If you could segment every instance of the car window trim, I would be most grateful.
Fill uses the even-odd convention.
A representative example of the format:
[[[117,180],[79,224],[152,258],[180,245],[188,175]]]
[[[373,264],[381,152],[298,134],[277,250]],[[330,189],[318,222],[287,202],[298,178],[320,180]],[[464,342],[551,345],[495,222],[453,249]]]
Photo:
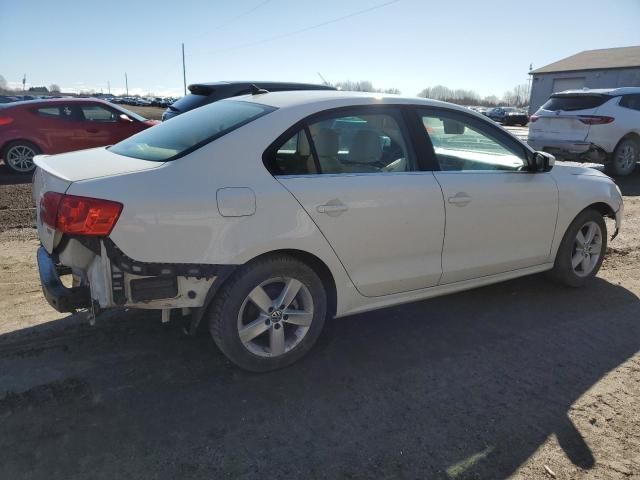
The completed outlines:
[[[325,120],[342,116],[385,114],[395,119],[400,129],[407,151],[413,161],[412,169],[404,172],[366,172],[367,174],[408,173],[421,171],[419,159],[414,147],[411,133],[405,120],[405,116],[402,111],[402,107],[406,107],[406,104],[384,104],[382,105],[355,105],[336,107],[316,112],[298,121],[288,128],[271,143],[264,151],[262,157],[265,168],[274,176],[286,178],[297,176],[320,176],[351,175],[358,174],[358,172],[352,172],[325,174],[321,173],[288,175],[276,173],[272,171],[275,164],[275,156],[279,148],[296,133],[308,128],[310,124]],[[315,162],[317,158],[314,141],[309,134],[308,138],[313,153]]]
[[[513,153],[517,155],[516,151],[521,151],[522,155],[521,159],[526,163],[527,170],[442,170],[437,161],[437,156],[429,135],[425,128],[424,130],[424,136],[428,137],[431,148],[432,154],[438,165],[438,171],[449,173],[476,173],[480,172],[497,173],[530,173],[533,171],[532,166],[532,153],[526,146],[507,132],[488,121],[460,111],[446,108],[430,106],[416,106],[416,113],[422,123],[422,112],[434,113],[435,115],[442,114],[454,120],[462,121],[475,127],[482,133],[487,133],[490,138],[493,136],[513,146]]]

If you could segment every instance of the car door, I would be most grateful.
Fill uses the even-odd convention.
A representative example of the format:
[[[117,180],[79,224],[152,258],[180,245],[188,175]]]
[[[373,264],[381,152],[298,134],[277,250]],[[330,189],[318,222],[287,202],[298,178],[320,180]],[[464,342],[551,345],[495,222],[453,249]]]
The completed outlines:
[[[86,137],[82,123],[79,119],[79,110],[71,103],[51,103],[43,104],[34,109],[34,112],[39,118],[37,122],[38,133],[43,139],[47,146],[46,153],[51,154],[62,153],[85,148],[85,137]]]
[[[269,167],[281,184],[290,191],[317,225],[332,247],[360,293],[366,296],[378,296],[425,288],[436,285],[440,281],[442,244],[444,229],[444,208],[441,190],[431,172],[418,171],[415,155],[408,139],[401,111],[395,108],[376,107],[342,109],[317,116],[293,129],[274,145],[269,154]]]
[[[123,123],[119,121],[119,117],[115,111],[101,104],[95,103],[86,103],[78,106],[85,136],[85,146],[82,148],[91,148],[108,145],[115,143],[130,135],[118,135],[118,132],[128,128]]]
[[[465,113],[446,109],[426,108],[418,111],[440,169],[434,174],[443,191],[446,213],[446,223],[443,253],[443,273],[441,285],[515,270],[548,263],[556,225],[559,197],[556,183],[549,172],[533,173],[528,168],[527,149],[499,127]]]

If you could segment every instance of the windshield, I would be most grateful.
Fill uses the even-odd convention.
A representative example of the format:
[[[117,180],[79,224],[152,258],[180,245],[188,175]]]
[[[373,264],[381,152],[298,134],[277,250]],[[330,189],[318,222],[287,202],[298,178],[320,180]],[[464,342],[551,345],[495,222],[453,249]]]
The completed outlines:
[[[173,119],[143,131],[109,148],[114,153],[139,159],[163,162],[176,159],[274,110],[276,108],[256,103],[226,100],[213,103],[207,106],[190,111]]]

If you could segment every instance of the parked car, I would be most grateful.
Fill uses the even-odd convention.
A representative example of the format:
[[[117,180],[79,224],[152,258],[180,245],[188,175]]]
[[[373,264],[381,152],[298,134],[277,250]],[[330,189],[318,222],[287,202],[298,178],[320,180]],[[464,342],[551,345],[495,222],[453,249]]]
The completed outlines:
[[[10,103],[15,102],[20,100],[18,97],[5,95],[0,95],[0,104],[6,103]]]
[[[164,320],[169,320],[172,309],[192,309],[191,332],[204,320],[216,344],[234,363],[248,370],[263,371],[283,367],[302,357],[318,339],[327,316],[339,317],[445,294],[549,270],[560,282],[577,288],[595,277],[606,251],[608,232],[603,217],[612,217],[617,234],[623,214],[622,194],[608,176],[581,166],[554,165],[553,155],[535,151],[487,119],[462,107],[424,99],[343,92],[295,92],[259,94],[220,101],[194,110],[109,147],[38,158],[33,187],[39,238],[38,264],[45,297],[59,312],[92,307],[95,311],[116,307],[160,309]],[[57,272],[72,269],[77,287],[64,287]]]
[[[529,117],[527,113],[515,107],[497,107],[489,110],[487,113],[488,117],[497,122],[507,125],[519,125],[526,126],[529,122]]]
[[[553,94],[549,99],[531,118],[528,142],[535,148],[551,152],[561,157],[574,160],[603,163],[607,172],[612,175],[623,176],[631,174],[640,158],[640,87],[626,87],[613,89],[593,89],[571,90]]]
[[[36,169],[32,158],[38,154],[53,154],[113,144],[136,133],[146,129],[159,122],[152,120],[148,120],[139,115],[104,101],[93,99],[64,99],[22,101],[0,105],[0,158],[4,159],[6,165],[13,173],[28,173]]]
[[[259,82],[241,81],[239,82],[215,82],[189,85],[188,88],[190,93],[171,104],[162,115],[162,121],[170,119],[182,113],[219,100],[250,93],[253,85],[271,92],[282,91],[305,90],[335,90],[335,88],[327,85],[281,82]]]

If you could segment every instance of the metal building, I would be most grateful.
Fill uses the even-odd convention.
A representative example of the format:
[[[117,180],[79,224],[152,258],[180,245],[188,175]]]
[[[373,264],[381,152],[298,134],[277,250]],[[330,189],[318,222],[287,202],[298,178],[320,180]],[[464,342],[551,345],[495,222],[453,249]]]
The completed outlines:
[[[591,50],[587,50],[545,66],[528,72],[532,77],[530,104],[530,113],[535,112],[549,97],[552,93],[570,89],[593,88],[611,88],[627,86],[640,86],[640,46]]]

